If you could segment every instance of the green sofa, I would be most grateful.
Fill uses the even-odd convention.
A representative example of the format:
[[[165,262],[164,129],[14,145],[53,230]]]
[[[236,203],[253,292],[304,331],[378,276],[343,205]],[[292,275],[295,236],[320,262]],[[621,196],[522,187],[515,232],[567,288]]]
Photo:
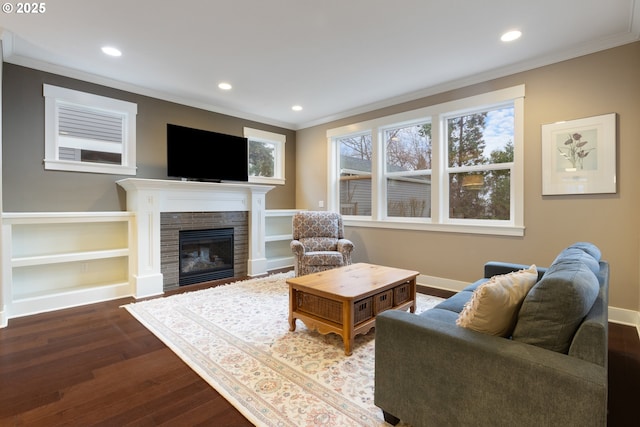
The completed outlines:
[[[506,336],[491,335],[457,325],[456,321],[476,290],[491,278],[526,269],[527,265],[492,262],[485,264],[485,277],[431,309],[419,314],[390,310],[378,315],[376,319],[375,356],[375,404],[383,410],[386,421],[394,425],[401,421],[414,427],[429,426],[604,426],[607,418],[608,294],[609,264],[601,258],[599,249],[590,243],[578,242],[562,251],[548,268],[537,268],[538,277],[518,307],[514,329]]]

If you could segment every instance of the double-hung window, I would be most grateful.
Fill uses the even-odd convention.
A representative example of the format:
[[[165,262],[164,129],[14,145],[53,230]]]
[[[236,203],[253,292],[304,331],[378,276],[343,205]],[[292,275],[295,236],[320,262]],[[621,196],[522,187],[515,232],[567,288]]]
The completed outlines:
[[[360,134],[346,135],[336,140],[337,148],[339,152],[339,199],[340,211],[344,214],[349,215],[372,216],[372,159],[373,151],[371,133],[362,133]]]
[[[522,235],[524,230],[522,209],[523,203],[523,112],[524,85],[485,94],[329,130],[327,134],[331,153],[329,165],[329,208],[345,215],[345,223],[357,226],[414,229],[505,235]]]
[[[382,137],[384,161],[384,189],[386,204],[386,217],[415,218],[431,218],[431,176],[432,172],[431,125],[430,121],[421,121],[416,123],[390,127],[382,129],[381,133]]]

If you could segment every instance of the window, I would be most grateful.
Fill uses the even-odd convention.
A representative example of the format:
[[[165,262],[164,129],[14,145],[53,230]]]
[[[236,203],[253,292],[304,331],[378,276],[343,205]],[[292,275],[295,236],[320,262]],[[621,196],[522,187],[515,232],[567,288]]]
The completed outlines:
[[[447,157],[448,161],[447,170],[449,189],[449,215],[450,219],[459,218],[495,220],[511,220],[511,179],[514,156],[514,109],[512,105],[491,109],[484,109],[474,113],[450,116],[446,118]]]
[[[248,139],[249,147],[249,181],[257,183],[280,184],[285,184],[285,153],[284,146],[286,139],[285,135],[244,127],[244,136]]]
[[[424,122],[411,125],[390,128],[383,131],[385,166],[387,217],[406,217],[429,218],[431,210],[431,165],[432,159],[431,136],[431,122]]]
[[[352,215],[371,216],[372,184],[371,180],[372,168],[372,147],[370,134],[363,134],[347,136],[338,139],[340,158],[339,196],[340,204],[340,212],[344,215]]]
[[[524,85],[502,90],[329,130],[327,135],[331,153],[329,208],[341,212],[349,225],[507,235],[523,235],[523,133]]]
[[[43,90],[45,99],[45,169],[85,172],[132,175],[136,175],[136,124],[137,104],[44,84]]]

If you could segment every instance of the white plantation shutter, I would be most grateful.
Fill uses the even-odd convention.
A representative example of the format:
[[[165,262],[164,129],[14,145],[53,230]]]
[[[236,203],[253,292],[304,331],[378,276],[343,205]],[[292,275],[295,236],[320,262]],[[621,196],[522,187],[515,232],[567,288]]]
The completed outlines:
[[[135,117],[138,105],[127,102],[57,87],[44,85],[46,133],[46,148],[45,169],[68,170],[90,172],[135,175]]]

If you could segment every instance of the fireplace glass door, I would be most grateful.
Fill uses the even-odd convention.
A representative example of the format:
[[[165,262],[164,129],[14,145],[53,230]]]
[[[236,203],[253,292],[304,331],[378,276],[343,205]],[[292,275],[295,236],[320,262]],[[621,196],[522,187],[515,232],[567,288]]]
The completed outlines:
[[[234,277],[234,237],[233,228],[223,228],[221,229],[193,230],[184,230],[179,232],[180,256],[179,281],[180,286],[227,278]]]

